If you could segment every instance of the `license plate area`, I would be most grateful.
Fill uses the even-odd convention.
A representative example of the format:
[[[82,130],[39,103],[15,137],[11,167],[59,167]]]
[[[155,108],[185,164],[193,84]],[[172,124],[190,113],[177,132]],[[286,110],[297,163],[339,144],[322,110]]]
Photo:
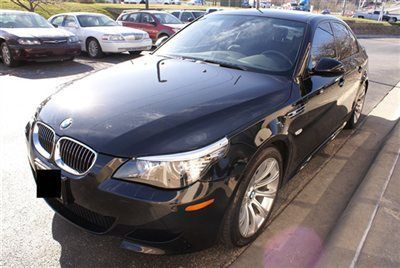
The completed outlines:
[[[38,198],[61,198],[61,171],[59,170],[43,169],[37,169],[36,172],[37,195]]]

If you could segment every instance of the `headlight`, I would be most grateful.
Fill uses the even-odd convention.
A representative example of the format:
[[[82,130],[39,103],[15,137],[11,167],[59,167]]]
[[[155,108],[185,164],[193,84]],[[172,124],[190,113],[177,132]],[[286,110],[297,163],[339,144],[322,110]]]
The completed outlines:
[[[115,178],[132,181],[145,183],[164,188],[181,188],[191,184],[200,179],[206,169],[213,163],[224,156],[228,147],[228,139],[225,138],[210,145],[200,149],[188,152],[175,154],[136,158],[127,162],[120,167],[113,176]]]
[[[18,43],[22,45],[40,45],[41,43],[38,39],[28,38],[20,38],[19,40],[18,38]]]
[[[68,42],[70,43],[74,43],[79,42],[79,40],[77,36],[72,36],[68,37]]]
[[[116,34],[107,34],[102,36],[102,40],[111,41],[124,41],[125,39],[122,35]]]
[[[149,39],[150,38],[148,33],[146,31],[143,35],[143,39]]]

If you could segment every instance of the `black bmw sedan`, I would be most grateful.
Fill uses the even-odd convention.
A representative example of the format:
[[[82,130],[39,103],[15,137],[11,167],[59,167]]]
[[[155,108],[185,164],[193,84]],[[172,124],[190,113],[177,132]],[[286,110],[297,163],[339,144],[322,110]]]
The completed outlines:
[[[72,223],[93,233],[115,235],[122,238],[122,247],[137,251],[156,254],[194,251],[208,246],[220,239],[229,246],[243,246],[252,241],[263,231],[280,187],[288,181],[327,142],[346,126],[353,129],[359,120],[368,86],[367,71],[367,55],[348,26],[341,20],[330,16],[274,11],[247,10],[218,12],[205,16],[182,30],[151,54],[96,73],[70,84],[45,100],[26,127],[26,135],[30,164],[39,187],[47,173],[42,170],[59,170],[60,195],[45,200],[55,211]]]
[[[60,29],[55,28],[42,17],[36,13],[10,10],[0,10],[0,57],[5,65],[11,67],[15,67],[22,61],[42,61],[65,60],[71,60],[81,52],[81,47],[78,39],[73,33]]]

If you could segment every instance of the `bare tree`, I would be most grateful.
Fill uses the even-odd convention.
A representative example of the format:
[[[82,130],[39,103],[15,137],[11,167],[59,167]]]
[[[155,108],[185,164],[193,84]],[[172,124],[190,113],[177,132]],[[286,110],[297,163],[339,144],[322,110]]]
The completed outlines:
[[[51,0],[13,0],[9,0],[13,3],[19,6],[20,7],[25,9],[31,12],[33,12],[37,9],[35,8],[41,7],[42,4],[49,4],[55,2]]]

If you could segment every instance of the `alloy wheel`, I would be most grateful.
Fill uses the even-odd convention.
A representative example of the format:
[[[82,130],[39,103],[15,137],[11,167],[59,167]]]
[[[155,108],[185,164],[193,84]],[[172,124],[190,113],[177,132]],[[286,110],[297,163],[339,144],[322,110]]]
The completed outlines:
[[[274,158],[266,158],[258,167],[251,179],[244,196],[239,213],[239,230],[241,235],[246,238],[255,234],[260,228],[269,215],[271,209],[276,196],[279,185],[280,170],[278,161]]]
[[[97,42],[95,40],[91,40],[89,43],[88,48],[90,56],[95,57],[98,55],[99,49]]]
[[[2,48],[2,55],[3,61],[6,65],[10,65],[11,63],[11,53],[8,47],[6,46],[8,45],[3,45]]]
[[[365,85],[362,91],[361,91],[359,96],[357,98],[354,109],[354,115],[353,117],[354,123],[355,125],[358,121],[361,115],[364,104],[365,96]]]

